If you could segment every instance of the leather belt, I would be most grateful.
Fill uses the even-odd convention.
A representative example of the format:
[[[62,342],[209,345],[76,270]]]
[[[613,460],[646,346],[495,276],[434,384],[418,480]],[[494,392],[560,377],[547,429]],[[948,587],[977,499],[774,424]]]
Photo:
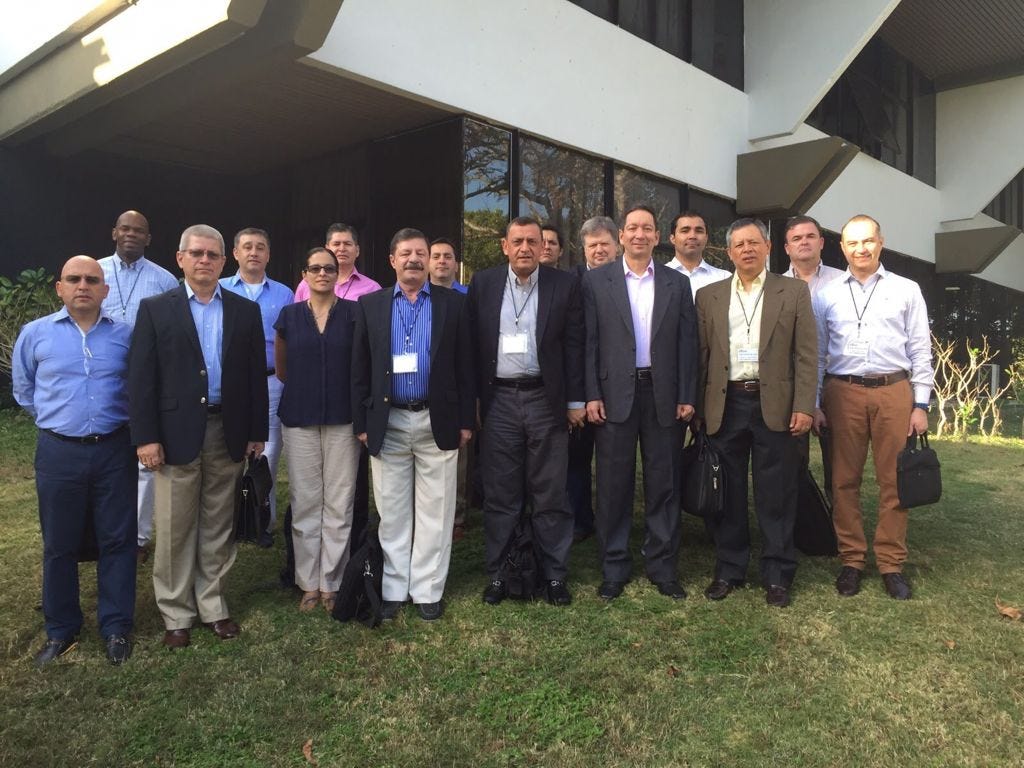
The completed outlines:
[[[833,374],[825,372],[825,379],[835,379],[866,388],[874,388],[886,386],[905,380],[909,378],[908,372],[904,370],[893,373],[870,376],[842,375]]]
[[[636,378],[639,381],[648,381],[652,380],[651,367],[645,367],[641,368],[635,368]]]
[[[274,367],[270,367],[266,369],[266,376],[268,377],[276,374],[276,368]]]
[[[79,444],[88,445],[92,445],[104,442],[117,436],[126,431],[128,425],[124,424],[111,432],[104,434],[92,434],[84,436],[66,436],[49,429],[42,429],[47,433],[52,436],[63,441]]]
[[[216,415],[221,414],[222,410],[222,404],[209,404],[206,406],[208,415]]]
[[[412,401],[408,403],[402,403],[392,402],[390,403],[391,407],[413,412],[420,412],[428,409],[428,405],[427,401]]]
[[[540,388],[544,385],[543,379],[539,377],[508,379],[494,377],[493,382],[494,386],[507,388],[524,391],[527,390],[532,390]]]
[[[750,393],[759,392],[760,388],[760,384],[759,380],[730,380],[728,383],[728,389],[732,391]]]

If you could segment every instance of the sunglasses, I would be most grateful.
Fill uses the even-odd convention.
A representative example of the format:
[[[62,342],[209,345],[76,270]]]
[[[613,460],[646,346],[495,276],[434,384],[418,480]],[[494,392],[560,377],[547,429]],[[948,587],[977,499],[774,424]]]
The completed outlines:
[[[329,275],[337,274],[338,268],[334,265],[323,265],[315,264],[306,266],[303,271],[314,275],[322,272]]]

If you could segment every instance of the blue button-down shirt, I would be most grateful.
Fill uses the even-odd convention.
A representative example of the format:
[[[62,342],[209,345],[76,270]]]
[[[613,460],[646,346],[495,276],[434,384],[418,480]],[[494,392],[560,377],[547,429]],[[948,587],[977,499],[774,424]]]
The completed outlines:
[[[410,303],[397,283],[394,287],[391,323],[391,350],[393,356],[413,352],[417,354],[417,373],[394,373],[392,368],[392,397],[395,402],[402,403],[427,400],[429,388],[429,372],[432,313],[430,297],[430,285],[428,281],[418,293],[415,303]]]
[[[235,293],[256,302],[260,309],[266,345],[266,365],[268,369],[274,368],[274,341],[276,333],[274,326],[282,308],[294,302],[294,293],[288,286],[264,276],[262,283],[253,285],[245,283],[237,272],[234,276],[223,278],[219,281],[222,286]]]
[[[57,312],[26,324],[16,342],[12,362],[13,393],[17,402],[33,417],[38,427],[73,437],[110,433],[128,422],[127,361],[131,330],[128,325],[103,316],[85,333],[68,314],[66,307]]]
[[[164,268],[148,260],[143,256],[131,264],[127,264],[116,254],[97,261],[103,270],[105,282],[109,287],[109,292],[102,304],[102,311],[114,320],[125,322],[134,327],[141,300],[167,291],[177,287],[179,283],[178,279]]]
[[[217,285],[213,298],[206,305],[199,301],[186,280],[185,288],[189,301],[189,306],[196,328],[206,367],[208,386],[208,404],[221,404],[223,321],[223,303],[220,284]]]

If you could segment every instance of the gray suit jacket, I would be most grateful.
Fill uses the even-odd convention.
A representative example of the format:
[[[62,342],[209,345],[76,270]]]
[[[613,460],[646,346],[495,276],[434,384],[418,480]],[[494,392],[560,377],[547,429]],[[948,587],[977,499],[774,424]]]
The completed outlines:
[[[586,330],[586,354],[584,382],[587,401],[604,400],[607,421],[623,422],[630,416],[636,391],[635,364],[636,344],[622,258],[584,274],[583,289]],[[697,332],[695,314],[688,278],[664,266],[655,264],[654,274],[655,288],[651,327],[650,354],[656,412],[660,425],[669,426],[676,422],[676,404],[696,405],[697,365]]]
[[[809,291],[806,284],[800,280],[767,273],[764,289],[760,331],[759,358],[760,394],[762,417],[767,427],[775,431],[787,431],[793,411],[814,414],[817,368],[817,338]],[[718,433],[724,413],[729,363],[729,340],[728,315],[732,292],[732,279],[709,284],[697,292],[697,310],[700,334],[701,374],[700,393],[697,414],[706,421],[708,434]]]

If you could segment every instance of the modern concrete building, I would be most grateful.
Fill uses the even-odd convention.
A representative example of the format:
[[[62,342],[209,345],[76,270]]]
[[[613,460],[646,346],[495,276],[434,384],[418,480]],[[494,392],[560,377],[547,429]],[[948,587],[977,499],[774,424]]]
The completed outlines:
[[[5,4],[0,20],[0,274],[39,264],[55,267],[71,253],[110,254],[109,229],[119,211],[135,207],[151,218],[154,259],[170,265],[181,228],[201,220],[230,233],[245,225],[264,226],[274,239],[273,276],[294,282],[298,255],[323,240],[325,225],[338,220],[355,224],[363,234],[362,270],[387,279],[386,241],[398,226],[411,225],[462,244],[469,271],[499,258],[497,234],[507,217],[527,212],[554,222],[570,235],[569,261],[582,258],[575,233],[583,219],[643,200],[655,204],[663,225],[681,208],[697,208],[709,215],[720,248],[722,228],[739,212],[769,219],[778,240],[785,216],[807,212],[834,233],[852,213],[870,213],[882,222],[889,266],[922,282],[939,332],[968,337],[986,333],[1002,348],[1024,332],[1024,6],[1015,0],[332,0],[55,0]],[[833,234],[825,258],[842,264]]]

